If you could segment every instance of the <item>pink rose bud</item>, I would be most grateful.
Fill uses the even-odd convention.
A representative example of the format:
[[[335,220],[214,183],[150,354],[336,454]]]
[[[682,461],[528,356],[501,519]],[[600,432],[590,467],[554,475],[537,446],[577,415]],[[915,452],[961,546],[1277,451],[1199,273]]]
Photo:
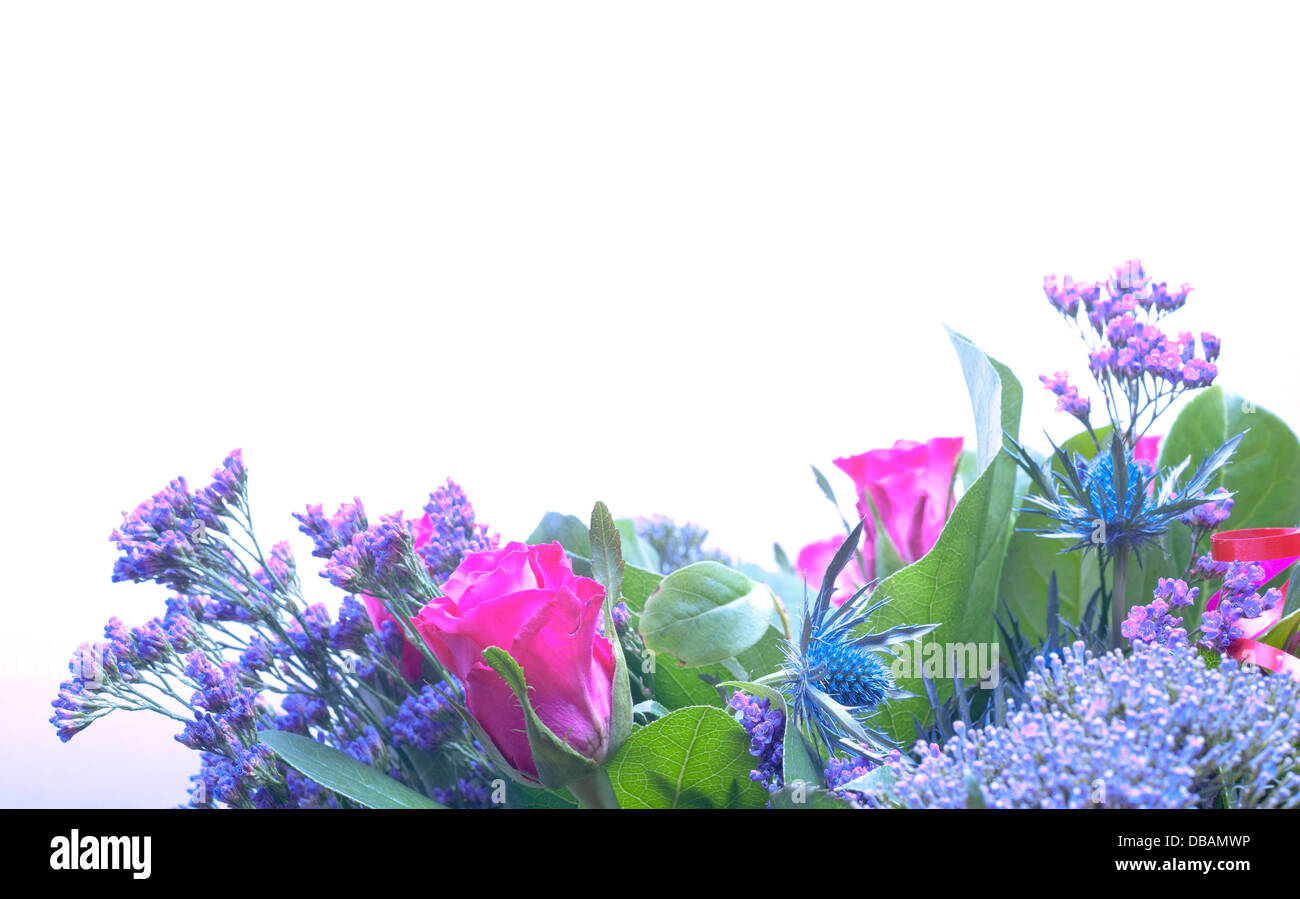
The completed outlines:
[[[559,542],[536,546],[513,542],[500,549],[469,554],[443,586],[444,596],[430,601],[413,620],[436,658],[464,685],[468,709],[504,759],[527,778],[537,780],[538,771],[528,739],[523,708],[509,684],[482,659],[484,650],[492,646],[508,651],[521,668],[527,684],[529,701],[539,720],[575,752],[597,764],[610,753],[611,701],[615,664],[611,642],[596,632],[606,591],[596,581],[575,575]]]

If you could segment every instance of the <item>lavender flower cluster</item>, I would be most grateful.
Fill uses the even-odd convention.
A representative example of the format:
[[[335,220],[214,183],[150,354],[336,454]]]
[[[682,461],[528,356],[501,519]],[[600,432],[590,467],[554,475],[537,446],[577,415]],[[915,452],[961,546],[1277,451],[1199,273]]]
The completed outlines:
[[[1271,588],[1260,594],[1256,587],[1267,579],[1260,564],[1244,562],[1230,562],[1223,569],[1223,584],[1216,607],[1203,613],[1201,621],[1201,646],[1223,653],[1236,641],[1246,635],[1241,624],[1242,620],[1255,618],[1283,601],[1281,590]]]
[[[1215,362],[1222,348],[1219,339],[1206,331],[1200,334],[1201,357],[1197,355],[1197,340],[1189,331],[1167,336],[1155,323],[1184,305],[1192,288],[1186,284],[1172,292],[1164,282],[1154,282],[1136,258],[1116,267],[1105,282],[1077,282],[1068,275],[1062,280],[1051,274],[1044,279],[1044,291],[1050,304],[1076,328],[1089,349],[1089,369],[1103,393],[1111,423],[1127,422],[1127,440],[1131,446],[1145,428],[1138,425],[1148,412],[1147,427],[1185,391],[1210,386],[1219,373]],[[1052,376],[1039,376],[1043,383],[1058,399],[1057,407],[1088,425],[1092,403],[1069,381],[1067,373],[1059,372]]]
[[[192,778],[191,807],[338,807],[349,802],[285,766],[258,737],[259,729],[278,729],[310,736],[423,791],[459,805],[487,805],[489,774],[470,751],[447,753],[463,762],[452,766],[449,783],[424,783],[415,755],[473,743],[445,696],[457,688],[451,681],[417,691],[398,670],[403,634],[390,619],[376,632],[366,609],[355,596],[344,596],[334,617],[324,605],[304,602],[291,550],[282,542],[263,555],[254,534],[247,501],[247,473],[238,449],[223,461],[211,484],[194,492],[179,478],[131,512],[112,536],[120,553],[113,580],[154,581],[175,591],[162,616],[132,629],[113,617],[105,628],[105,642],[82,644],[70,664],[71,677],[61,684],[51,720],[64,742],[113,710],[151,711],[182,724],[176,740],[200,753],[200,772]],[[389,517],[371,527],[358,500],[327,519],[318,505],[297,518],[316,546],[313,555],[331,559],[345,549],[357,549],[360,570],[387,578],[393,569],[425,568]],[[459,488],[450,482],[426,527],[444,535],[441,564],[459,563],[458,548],[473,545],[473,539],[459,540],[468,504]]]
[[[977,729],[954,725],[956,735],[945,746],[917,744],[918,764],[899,756],[888,761],[898,780],[869,799],[874,805],[913,807],[1079,808],[1198,807],[1217,802],[1232,807],[1300,807],[1300,680],[1268,674],[1228,659],[1212,670],[1196,653],[1137,642],[1128,657],[1117,650],[1097,658],[1079,642],[1059,654],[1037,658],[1021,704],[1010,711],[1005,725]]]

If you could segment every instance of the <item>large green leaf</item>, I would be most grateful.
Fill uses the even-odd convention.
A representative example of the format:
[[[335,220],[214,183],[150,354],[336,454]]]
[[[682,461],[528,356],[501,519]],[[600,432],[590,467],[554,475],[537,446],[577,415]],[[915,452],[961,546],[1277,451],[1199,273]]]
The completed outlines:
[[[1010,456],[1002,452],[1004,432],[1013,436],[1018,434],[1022,397],[1021,386],[1008,368],[985,354],[966,338],[949,330],[950,337],[960,359],[973,406],[978,441],[977,458],[980,473],[956,505],[935,546],[924,557],[881,582],[875,596],[891,600],[873,617],[872,630],[895,625],[937,623],[938,627],[926,640],[938,643],[991,642],[997,640],[993,611],[1011,526],[1016,467]],[[918,678],[904,679],[900,685],[918,696],[886,703],[874,721],[903,743],[915,736],[913,716],[925,721],[931,711]]]
[[[306,736],[284,731],[261,731],[258,735],[283,761],[308,778],[362,805],[377,809],[436,809],[444,806],[340,751],[324,745]]]
[[[710,664],[733,658],[757,643],[772,625],[776,600],[769,588],[718,562],[703,561],[689,565],[666,576],[644,606],[639,620],[639,631],[648,649],[674,656],[690,666]]]
[[[748,778],[755,759],[749,754],[750,737],[738,723],[720,709],[696,706],[680,709],[635,731],[606,767],[620,805],[625,808],[761,808],[767,803],[768,791]]]
[[[1233,512],[1224,528],[1293,527],[1300,523],[1300,442],[1288,426],[1273,414],[1217,387],[1212,387],[1203,391],[1182,410],[1162,445],[1160,463],[1168,467],[1190,457],[1189,470],[1233,435],[1250,430],[1214,484],[1235,492]]]

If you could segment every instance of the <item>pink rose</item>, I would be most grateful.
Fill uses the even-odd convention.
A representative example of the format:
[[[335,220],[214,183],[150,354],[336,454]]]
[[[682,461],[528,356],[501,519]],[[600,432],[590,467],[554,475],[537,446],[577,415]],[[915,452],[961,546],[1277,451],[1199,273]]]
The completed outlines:
[[[863,454],[835,460],[835,464],[853,479],[858,495],[857,512],[866,521],[859,556],[852,560],[837,580],[837,600],[841,601],[874,576],[876,532],[873,505],[883,527],[904,562],[914,563],[934,546],[951,510],[951,488],[957,460],[962,450],[963,440],[959,438],[935,438],[925,443],[900,440],[891,448],[873,450]],[[813,587],[819,585],[831,559],[842,543],[839,537],[804,546],[798,555],[797,569]]]
[[[873,502],[882,525],[904,561],[911,564],[921,558],[936,542],[950,511],[952,481],[957,460],[962,450],[963,440],[958,438],[933,438],[924,443],[899,439],[892,448],[875,450],[859,455],[835,460],[836,465],[853,479],[858,491],[857,511],[861,517],[871,518]]]
[[[468,709],[508,763],[533,780],[538,775],[526,733],[522,707],[508,684],[482,660],[483,650],[494,646],[508,651],[523,670],[532,707],[543,724],[578,753],[595,761],[603,761],[609,750],[612,687],[615,665],[611,642],[596,632],[606,591],[596,581],[575,575],[559,542],[534,547],[513,541],[502,549],[468,554],[443,587],[444,596],[430,601],[413,621],[436,657],[464,686]]]
[[[420,679],[423,667],[423,657],[418,647],[403,636],[400,657],[400,669],[403,676],[409,681],[413,683]],[[382,634],[382,627],[385,621],[392,621],[398,629],[398,634],[402,632],[396,617],[387,610],[381,600],[373,596],[362,594],[362,598],[376,633]],[[431,516],[427,512],[420,519],[411,521],[416,553],[431,540],[434,528]]]

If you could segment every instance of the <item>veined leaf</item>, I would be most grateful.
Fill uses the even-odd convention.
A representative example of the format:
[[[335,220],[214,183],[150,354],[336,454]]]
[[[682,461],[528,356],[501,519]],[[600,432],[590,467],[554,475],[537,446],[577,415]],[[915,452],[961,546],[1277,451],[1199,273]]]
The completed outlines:
[[[260,731],[258,735],[284,762],[300,773],[323,786],[369,808],[382,809],[438,809],[444,806],[340,751],[324,745],[309,737],[285,731]]]

